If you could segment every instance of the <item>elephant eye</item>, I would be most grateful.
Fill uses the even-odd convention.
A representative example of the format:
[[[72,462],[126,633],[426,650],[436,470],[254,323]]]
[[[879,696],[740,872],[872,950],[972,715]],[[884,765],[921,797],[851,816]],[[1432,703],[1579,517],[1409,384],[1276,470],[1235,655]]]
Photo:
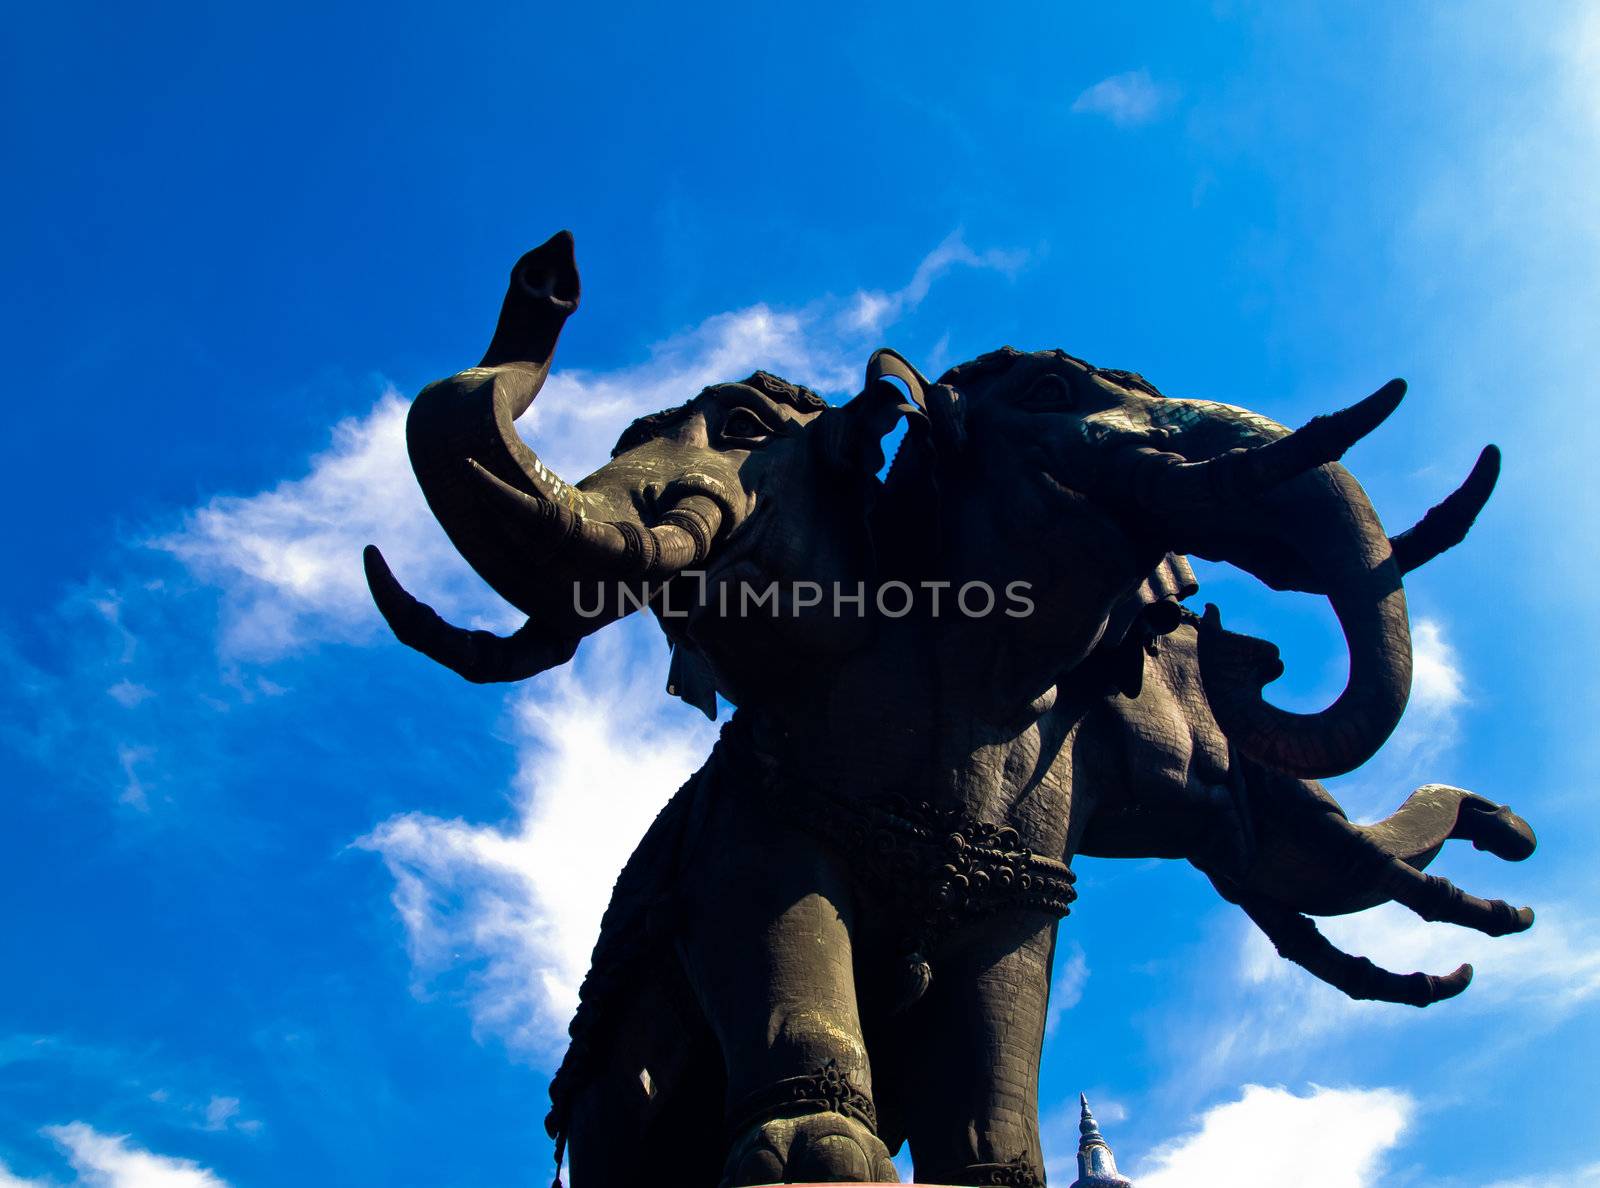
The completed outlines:
[[[1026,411],[1044,413],[1072,411],[1077,405],[1077,398],[1071,383],[1062,375],[1051,373],[1040,377],[1034,382],[1019,402],[1020,406]]]
[[[748,446],[761,445],[773,434],[773,430],[753,411],[743,406],[736,406],[727,413],[722,426],[721,437],[726,442]]]

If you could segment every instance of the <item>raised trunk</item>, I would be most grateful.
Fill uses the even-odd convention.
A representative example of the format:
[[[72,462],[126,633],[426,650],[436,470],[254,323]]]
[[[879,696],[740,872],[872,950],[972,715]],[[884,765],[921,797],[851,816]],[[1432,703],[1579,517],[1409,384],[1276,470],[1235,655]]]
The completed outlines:
[[[1342,466],[1328,466],[1266,499],[1256,513],[1275,528],[1275,540],[1254,539],[1241,555],[1223,547],[1214,556],[1262,576],[1295,573],[1294,585],[1327,595],[1346,639],[1351,666],[1345,689],[1327,709],[1311,714],[1288,712],[1265,701],[1261,688],[1283,671],[1273,647],[1223,631],[1216,609],[1208,607],[1200,632],[1200,665],[1208,699],[1221,727],[1244,754],[1271,768],[1304,779],[1325,778],[1352,770],[1372,756],[1397,726],[1407,704],[1412,676],[1409,622],[1401,577],[1380,522],[1361,488]]]
[[[724,519],[720,505],[703,492],[687,491],[650,526],[640,523],[632,507],[615,508],[567,483],[546,466],[515,430],[515,420],[529,408],[548,374],[560,330],[578,305],[580,290],[570,233],[561,232],[520,259],[513,271],[497,329],[481,364],[424,388],[413,403],[406,428],[412,465],[431,509],[459,552],[496,592],[525,613],[557,622],[571,617],[573,582],[610,578],[662,579],[705,559]]]
[[[471,462],[509,486],[556,507],[582,508],[583,496],[546,468],[518,436],[513,423],[531,404],[547,376],[560,330],[579,304],[580,288],[570,233],[563,231],[521,258],[513,269],[497,330],[480,365],[428,386],[415,398],[407,420],[407,443],[414,471],[431,510],[459,552],[497,593],[527,614],[543,609],[546,585],[535,580],[538,559],[554,551],[555,542],[537,540],[526,524],[494,502]]]

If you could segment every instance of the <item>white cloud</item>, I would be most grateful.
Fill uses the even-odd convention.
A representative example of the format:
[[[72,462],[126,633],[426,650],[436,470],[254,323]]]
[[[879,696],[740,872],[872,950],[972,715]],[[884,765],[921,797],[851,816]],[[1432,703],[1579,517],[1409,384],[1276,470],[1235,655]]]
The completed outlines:
[[[520,756],[513,821],[500,827],[407,813],[387,820],[357,844],[380,853],[395,879],[394,903],[405,923],[411,955],[423,987],[438,974],[470,968],[471,1010],[477,1027],[531,1054],[546,1055],[560,1045],[616,874],[655,814],[709,752],[715,729],[690,710],[664,702],[664,650],[655,639],[647,649],[628,636],[654,628],[638,620],[587,641],[574,664],[531,685],[513,703]]]
[[[1435,618],[1419,617],[1412,625],[1413,659],[1413,684],[1409,710],[1437,714],[1453,711],[1465,701],[1464,678],[1458,667],[1455,651],[1445,638],[1442,623]]]
[[[1053,1034],[1062,1015],[1080,1002],[1090,974],[1084,949],[1077,941],[1070,941],[1065,962],[1055,971],[1051,988],[1050,1001],[1046,1024],[1046,1035]]]
[[[1437,617],[1419,616],[1412,622],[1413,678],[1411,694],[1404,718],[1385,748],[1384,756],[1391,767],[1402,765],[1414,766],[1435,760],[1458,739],[1458,712],[1467,702],[1464,677],[1454,648],[1447,638],[1443,622]]]
[[[205,1105],[200,1129],[208,1131],[222,1131],[232,1127],[245,1130],[254,1129],[256,1124],[250,1120],[240,1118],[241,1103],[238,1097],[213,1095]]]
[[[140,766],[153,758],[155,753],[152,747],[119,743],[117,747],[117,757],[124,781],[118,802],[125,804],[142,813],[150,811],[149,790],[139,771]]]
[[[961,231],[957,229],[920,263],[909,282],[901,289],[889,292],[875,290],[858,292],[841,319],[848,330],[868,334],[875,334],[901,316],[921,303],[937,279],[957,265],[999,272],[1008,276],[1014,274],[1028,262],[1027,252],[992,249],[979,254],[965,243]]]
[[[0,1161],[0,1188],[47,1188],[46,1181],[34,1179],[25,1179],[12,1172],[3,1161]]]
[[[125,708],[133,708],[154,695],[153,691],[147,687],[123,678],[106,690],[108,696]]]
[[[1133,1179],[1142,1188],[1275,1188],[1286,1183],[1301,1188],[1363,1188],[1381,1181],[1385,1157],[1395,1146],[1416,1111],[1410,1096],[1392,1089],[1334,1089],[1314,1086],[1302,1097],[1283,1088],[1245,1085],[1241,1099],[1211,1108],[1200,1119],[1195,1132],[1159,1147]]]
[[[1548,1188],[1552,1185],[1559,1185],[1563,1188],[1600,1188],[1600,1161],[1556,1174],[1546,1174],[1496,1181],[1485,1188]]]
[[[1146,68],[1105,78],[1086,89],[1077,96],[1070,109],[1073,113],[1103,116],[1119,126],[1127,127],[1149,122],[1158,115],[1169,97],[1165,89],[1155,84]]]
[[[227,1188],[226,1182],[191,1160],[156,1154],[133,1145],[128,1135],[105,1135],[79,1120],[66,1125],[47,1127],[43,1132],[61,1146],[78,1176],[76,1183],[92,1188]]]
[[[221,1130],[226,1128],[231,1120],[240,1112],[240,1100],[234,1097],[213,1096],[205,1107],[203,1129],[210,1130]]]
[[[219,495],[190,513],[180,529],[149,542],[181,560],[196,576],[224,591],[223,652],[241,658],[273,659],[320,640],[378,638],[379,621],[365,587],[359,555],[365,543],[379,543],[405,584],[448,617],[476,625],[503,628],[511,611],[489,595],[434,521],[412,475],[403,441],[408,400],[390,388],[367,414],[337,424],[330,447],[312,459],[308,473],[254,495]],[[602,372],[565,370],[555,372],[519,427],[553,469],[575,480],[603,463],[621,430],[635,417],[683,402],[708,384],[740,378],[761,367],[831,394],[849,394],[858,386],[873,334],[920,303],[935,280],[956,265],[1013,272],[1026,258],[1018,253],[973,251],[957,232],[946,239],[920,263],[906,286],[892,292],[859,293],[843,302],[830,298],[788,311],[761,304],[712,316],[697,326],[653,346],[646,361]],[[117,607],[109,604],[103,613],[116,622]],[[131,688],[112,696],[137,696]]]
[[[230,655],[270,659],[311,639],[344,636],[378,625],[361,573],[360,552],[365,543],[380,541],[399,572],[425,580],[429,598],[458,613],[473,587],[471,574],[434,521],[411,474],[404,443],[405,401],[390,389],[366,417],[343,420],[334,428],[331,448],[312,459],[309,474],[249,497],[219,496],[190,514],[180,531],[151,542],[179,558],[195,575],[222,588],[225,598],[223,650]]]

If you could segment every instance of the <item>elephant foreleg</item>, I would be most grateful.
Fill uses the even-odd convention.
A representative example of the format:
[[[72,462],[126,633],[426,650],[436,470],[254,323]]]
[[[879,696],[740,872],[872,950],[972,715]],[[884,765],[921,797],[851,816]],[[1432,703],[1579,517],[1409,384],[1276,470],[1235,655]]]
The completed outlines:
[[[1351,955],[1337,948],[1322,935],[1311,919],[1281,905],[1255,896],[1243,895],[1235,900],[1272,943],[1280,956],[1297,964],[1352,999],[1373,1000],[1424,1007],[1460,994],[1472,982],[1472,966],[1465,964],[1443,977],[1422,973],[1398,974],[1376,965],[1368,958]]]
[[[1312,915],[1338,915],[1364,910],[1390,900],[1399,902],[1427,920],[1455,923],[1494,935],[1522,931],[1533,923],[1531,911],[1466,893],[1447,880],[1421,873],[1449,838],[1462,838],[1509,861],[1528,857],[1536,843],[1530,827],[1510,809],[1448,785],[1426,785],[1416,790],[1396,813],[1372,826],[1351,822],[1316,782],[1284,781],[1265,784],[1257,819],[1258,857],[1243,882],[1252,893]],[[1196,862],[1209,874],[1231,872]]]
[[[1509,861],[1521,861],[1533,853],[1537,841],[1529,824],[1507,806],[1500,805],[1469,791],[1444,784],[1430,784],[1417,788],[1393,815],[1370,826],[1356,826],[1386,853],[1420,869],[1427,867],[1446,839],[1468,840],[1478,849]]]
[[[721,1133],[720,1118],[705,1116],[703,1102],[721,1098],[721,1065],[698,1011],[686,1004],[687,992],[675,967],[638,970],[629,993],[622,1001],[603,1041],[596,1045],[586,1075],[574,1093],[567,1112],[566,1153],[574,1182],[587,1188],[622,1188],[647,1182],[663,1168],[670,1168],[679,1188],[714,1188],[721,1169],[716,1147]]]
[[[897,1179],[887,1150],[877,1136],[870,1064],[862,1034],[853,967],[854,899],[848,878],[825,844],[728,797],[701,835],[706,850],[692,866],[703,875],[689,903],[680,949],[694,989],[721,1048],[727,1074],[724,1188],[781,1182],[858,1182]]]
[[[1516,908],[1502,899],[1486,900],[1464,891],[1447,879],[1424,874],[1399,859],[1391,859],[1380,874],[1378,886],[1389,897],[1430,922],[1446,922],[1468,927],[1492,936],[1499,936],[1524,931],[1532,925],[1534,918],[1532,908]]]
[[[904,1121],[919,1182],[958,1185],[1042,1185],[1044,1181],[1038,1122],[1038,1081],[1057,921],[1031,912],[982,921],[965,943],[937,957],[938,973],[925,997],[899,1017],[904,1061],[896,1076],[903,1079]]]

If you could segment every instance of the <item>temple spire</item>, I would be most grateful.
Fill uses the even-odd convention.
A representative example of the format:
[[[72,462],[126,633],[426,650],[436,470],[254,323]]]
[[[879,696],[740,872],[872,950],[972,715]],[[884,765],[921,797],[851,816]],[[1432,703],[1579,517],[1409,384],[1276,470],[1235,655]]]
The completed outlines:
[[[1100,1130],[1087,1101],[1086,1095],[1080,1094],[1081,1111],[1078,1159],[1078,1178],[1071,1188],[1132,1188],[1132,1182],[1118,1173],[1114,1157]]]

